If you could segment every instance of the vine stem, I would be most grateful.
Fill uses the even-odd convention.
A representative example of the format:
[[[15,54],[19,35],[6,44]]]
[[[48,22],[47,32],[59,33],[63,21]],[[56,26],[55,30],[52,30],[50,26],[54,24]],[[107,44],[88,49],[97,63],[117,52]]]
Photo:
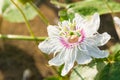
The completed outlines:
[[[81,80],[85,80],[84,79],[74,67],[73,71],[79,76]]]
[[[3,39],[10,40],[21,40],[34,41],[43,41],[48,37],[33,37],[29,36],[17,35],[4,35],[0,34],[0,39],[1,39],[5,40]]]
[[[67,4],[61,3],[57,1],[53,0],[51,0],[51,3],[56,5],[62,7],[66,8],[67,6]]]
[[[36,45],[37,43],[38,45],[37,40],[42,41],[46,39],[46,37],[35,37],[33,32],[32,31],[31,27],[24,13],[18,5],[12,0],[11,0],[12,2],[18,9],[20,11],[22,15],[25,20],[25,22],[30,33],[32,37],[26,36],[20,36],[16,35],[18,36],[14,35],[10,36],[12,35],[1,35],[0,38],[5,39],[18,40],[30,40],[28,41],[32,40],[36,41]],[[33,5],[34,8],[39,14],[40,17],[45,20],[45,22],[48,26],[48,21],[47,20],[44,16],[43,14],[42,16],[42,14],[33,4],[32,2],[31,5]],[[53,71],[54,69],[57,74],[57,71],[55,67],[51,67],[53,68]],[[48,61],[48,58],[45,53],[44,55],[47,59]]]
[[[10,1],[15,5],[22,15],[24,19],[29,32],[33,38],[35,37],[30,25],[30,24],[27,19],[24,13],[20,7],[12,0]],[[36,40],[36,44],[39,44],[37,42]]]
[[[38,15],[41,19],[46,25],[49,25],[48,19],[43,15],[41,11],[37,8],[35,4],[32,4],[34,3],[30,1],[29,3],[34,9],[38,14]]]

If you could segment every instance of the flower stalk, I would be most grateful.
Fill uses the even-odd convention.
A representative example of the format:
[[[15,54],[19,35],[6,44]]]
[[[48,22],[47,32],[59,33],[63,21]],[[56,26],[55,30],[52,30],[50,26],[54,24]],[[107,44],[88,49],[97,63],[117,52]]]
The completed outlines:
[[[10,1],[15,5],[22,15],[24,19],[27,26],[29,32],[34,39],[36,39],[33,37],[35,37],[30,25],[30,24],[27,19],[24,13],[20,7],[12,0]],[[36,43],[37,45],[37,40]]]
[[[34,41],[42,41],[46,39],[48,37],[33,37],[29,36],[17,35],[4,35],[0,34],[0,39],[7,40],[21,40]]]
[[[72,70],[82,79],[80,80],[84,80],[84,79],[75,68]]]
[[[18,5],[12,0],[11,0],[12,2],[18,9],[22,15],[24,19],[28,29],[31,35],[32,36],[26,36],[12,35],[0,35],[0,38],[4,39],[15,40],[23,40],[32,41],[36,41],[36,44],[38,44],[37,40],[38,41],[42,41],[46,39],[46,37],[35,37],[33,32],[32,31],[30,24],[27,19],[24,13]],[[36,11],[37,11],[39,15],[42,19],[47,25],[49,24],[48,21],[44,16],[35,5],[31,2],[29,2]],[[57,70],[53,67],[52,67],[54,71],[55,69],[56,74],[57,72]],[[44,55],[48,60],[48,58],[44,53]]]

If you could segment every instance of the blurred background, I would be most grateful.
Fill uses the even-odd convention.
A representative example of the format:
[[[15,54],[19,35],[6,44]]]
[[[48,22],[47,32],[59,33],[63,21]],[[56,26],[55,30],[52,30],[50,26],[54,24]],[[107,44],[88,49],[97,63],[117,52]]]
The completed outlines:
[[[56,73],[48,64],[48,60],[44,57],[42,52],[38,49],[37,45],[32,41],[16,40],[8,40],[0,39],[0,80],[22,80],[24,75],[28,76],[27,75],[31,76],[31,78],[27,80],[42,80],[46,77],[56,75]],[[107,45],[104,46],[104,48],[108,48],[118,42],[119,42],[120,34],[120,28],[116,27],[115,26],[112,22],[113,22],[113,20],[110,14],[106,14],[101,16],[101,21],[100,26],[101,26],[99,30],[100,33],[105,32],[107,31],[112,37],[112,38]],[[10,22],[6,20],[0,16],[0,34],[4,34],[23,35],[30,35],[28,31],[25,23],[18,23]],[[51,1],[49,0],[36,0],[35,3],[39,8],[41,12],[45,15],[48,20],[49,20],[50,24],[54,25],[57,24],[58,18],[59,20],[58,11],[61,10],[49,2]],[[47,27],[41,20],[37,15],[34,19],[29,21],[32,27],[33,33],[34,31],[35,36],[47,36]],[[58,0],[59,2],[64,3],[70,3],[79,1],[81,0]],[[120,16],[119,12],[115,14],[118,16]],[[115,0],[118,1],[119,3],[119,0]]]

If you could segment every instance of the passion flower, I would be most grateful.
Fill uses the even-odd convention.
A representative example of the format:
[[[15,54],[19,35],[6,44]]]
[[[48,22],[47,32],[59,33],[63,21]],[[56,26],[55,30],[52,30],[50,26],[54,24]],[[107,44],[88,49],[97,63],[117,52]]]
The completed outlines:
[[[42,42],[38,45],[39,49],[45,53],[49,53],[47,54],[53,53],[55,55],[54,58],[49,61],[49,64],[52,65],[59,66],[63,64],[64,64],[64,66],[61,75],[63,76],[67,74],[74,65],[74,63],[76,60],[78,64],[85,64],[89,63],[92,59],[93,58],[103,58],[108,57],[109,53],[106,51],[101,50],[97,47],[100,46],[101,46],[107,43],[111,37],[110,36],[109,34],[105,32],[101,34],[100,35],[97,31],[99,27],[100,21],[99,15],[100,14],[96,13],[90,18],[92,19],[87,19],[80,16],[81,15],[75,14],[75,15],[74,19],[72,21],[68,20],[68,21],[66,20],[62,22],[59,22],[58,25],[54,26],[53,25],[49,25],[47,29],[48,31],[48,36],[50,36],[46,40]]]

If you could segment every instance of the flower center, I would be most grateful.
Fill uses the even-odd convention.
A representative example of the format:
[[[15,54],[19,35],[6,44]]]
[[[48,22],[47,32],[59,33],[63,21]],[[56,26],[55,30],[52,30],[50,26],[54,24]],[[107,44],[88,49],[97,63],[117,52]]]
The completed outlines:
[[[75,46],[76,45],[77,45],[82,42],[84,41],[85,35],[83,28],[82,30],[72,30],[74,31],[70,30],[72,31],[67,31],[62,34],[61,33],[60,41],[66,48],[70,48]]]
[[[79,32],[70,32],[69,34],[70,36],[68,38],[68,42],[70,43],[74,43],[78,42],[80,36],[81,36]]]
[[[78,42],[79,37],[77,35],[73,35],[69,37],[68,40],[69,43],[74,43]]]
[[[65,23],[69,25],[61,26],[59,27],[61,31],[60,30],[60,34],[61,38],[60,36],[60,41],[66,48],[70,48],[76,46],[74,45],[79,45],[80,43],[84,41],[85,37],[85,35],[84,31],[81,27],[77,27],[75,22],[74,21],[71,23]]]

